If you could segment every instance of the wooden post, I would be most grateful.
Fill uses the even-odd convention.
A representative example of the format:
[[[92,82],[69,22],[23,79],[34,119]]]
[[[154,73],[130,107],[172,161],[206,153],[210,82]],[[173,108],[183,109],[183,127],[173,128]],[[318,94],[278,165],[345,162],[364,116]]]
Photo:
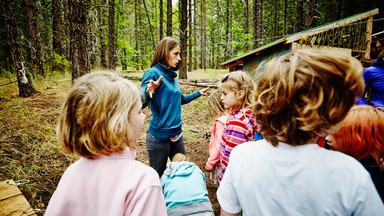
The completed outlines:
[[[367,42],[364,58],[366,59],[370,59],[371,46],[372,34],[372,30],[373,16],[370,16],[367,21],[366,32],[367,30],[366,38],[366,42]]]

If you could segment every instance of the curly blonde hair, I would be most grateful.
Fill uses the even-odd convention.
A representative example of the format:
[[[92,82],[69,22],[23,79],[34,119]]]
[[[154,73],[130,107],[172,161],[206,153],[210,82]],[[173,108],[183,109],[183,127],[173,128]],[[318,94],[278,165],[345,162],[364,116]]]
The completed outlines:
[[[232,113],[240,108],[244,110],[246,109],[244,108],[253,108],[255,99],[255,95],[256,85],[254,81],[251,76],[249,76],[246,72],[242,71],[234,71],[236,72],[231,72],[223,76],[220,81],[219,86],[221,90],[226,90],[231,91],[236,93],[240,91],[244,91],[244,97],[240,104],[237,105],[239,106],[232,107],[228,109],[228,113]]]
[[[363,68],[360,62],[354,57],[340,55],[335,53],[312,50],[298,50],[280,57],[276,57],[267,62],[257,85],[255,112],[258,121],[261,125],[261,133],[265,139],[275,146],[280,142],[286,143],[292,145],[302,145],[324,136],[344,119],[357,98],[361,96],[364,90],[364,82],[362,76]]]
[[[121,151],[128,146],[132,147],[133,145],[129,128],[131,127],[129,122],[130,118],[130,112],[136,103],[141,103],[139,88],[133,82],[121,77],[117,73],[111,72],[93,72],[76,79],[62,107],[56,131],[59,143],[63,145],[66,151],[83,157],[92,159],[102,155],[107,155]]]

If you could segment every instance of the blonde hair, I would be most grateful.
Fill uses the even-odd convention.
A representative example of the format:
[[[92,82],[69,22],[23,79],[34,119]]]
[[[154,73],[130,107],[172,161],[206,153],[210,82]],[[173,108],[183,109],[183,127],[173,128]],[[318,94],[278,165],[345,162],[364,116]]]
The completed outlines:
[[[130,138],[130,133],[129,114],[135,104],[140,103],[140,93],[138,87],[132,82],[119,76],[116,72],[93,72],[76,79],[62,107],[56,131],[59,143],[63,145],[66,151],[87,158],[95,158],[101,155],[108,155],[113,153],[122,151],[126,146],[133,147]]]
[[[223,104],[220,98],[221,98],[221,94],[222,94],[220,90],[217,89],[212,92],[207,101],[208,105],[208,111],[211,117],[218,117],[222,115],[225,111],[224,105]]]
[[[242,71],[234,71],[236,72],[231,72],[223,76],[221,80],[219,85],[222,90],[226,90],[234,92],[235,92],[236,95],[239,91],[244,91],[244,96],[240,103],[236,106],[229,108],[227,112],[232,113],[241,107],[244,111],[246,107],[247,108],[251,108],[254,106],[256,85],[252,78],[246,73]]]
[[[275,57],[266,64],[257,86],[255,111],[258,121],[261,125],[261,133],[266,140],[276,146],[278,142],[282,142],[293,145],[300,145],[305,144],[312,140],[326,135],[328,130],[332,128],[343,120],[354,103],[356,99],[361,96],[364,89],[364,82],[362,76],[363,68],[360,62],[354,57],[340,55],[335,53],[310,50],[298,50],[280,57]]]
[[[176,153],[172,158],[172,162],[182,162],[187,160],[185,159],[187,159],[185,154],[180,153]]]

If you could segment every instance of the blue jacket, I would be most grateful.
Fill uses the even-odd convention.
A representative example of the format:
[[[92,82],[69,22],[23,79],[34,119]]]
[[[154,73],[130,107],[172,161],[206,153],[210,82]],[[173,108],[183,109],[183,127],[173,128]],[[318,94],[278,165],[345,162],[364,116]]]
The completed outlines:
[[[148,132],[159,139],[164,141],[181,133],[182,132],[182,128],[181,105],[186,104],[197,98],[201,95],[199,91],[196,91],[191,94],[183,95],[181,92],[180,86],[176,78],[177,77],[177,73],[160,63],[157,63],[143,74],[141,87],[143,94],[142,100],[144,109],[149,103],[152,114],[152,118],[150,121]],[[150,99],[148,92],[146,92],[147,86],[150,80],[157,81],[162,75],[163,77],[162,82]]]
[[[193,163],[184,161],[185,162],[171,162],[167,164],[167,168],[161,178],[161,186],[162,184],[167,209],[168,211],[177,207],[184,206],[194,203],[200,203],[208,202],[210,203],[206,186],[206,178],[203,172]],[[210,210],[211,206],[205,210]]]
[[[375,107],[380,106],[384,107],[384,60],[380,59],[373,62],[372,66],[367,68],[364,72],[363,75],[365,83],[365,92],[367,91],[370,86],[371,88],[371,105]],[[363,97],[356,103],[359,104],[367,104],[367,100]]]

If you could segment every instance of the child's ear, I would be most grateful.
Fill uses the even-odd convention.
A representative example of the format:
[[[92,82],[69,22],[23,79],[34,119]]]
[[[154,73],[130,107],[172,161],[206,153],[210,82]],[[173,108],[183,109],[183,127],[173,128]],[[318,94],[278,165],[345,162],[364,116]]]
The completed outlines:
[[[238,100],[242,100],[243,99],[245,95],[244,90],[240,90],[236,92],[236,97]]]

